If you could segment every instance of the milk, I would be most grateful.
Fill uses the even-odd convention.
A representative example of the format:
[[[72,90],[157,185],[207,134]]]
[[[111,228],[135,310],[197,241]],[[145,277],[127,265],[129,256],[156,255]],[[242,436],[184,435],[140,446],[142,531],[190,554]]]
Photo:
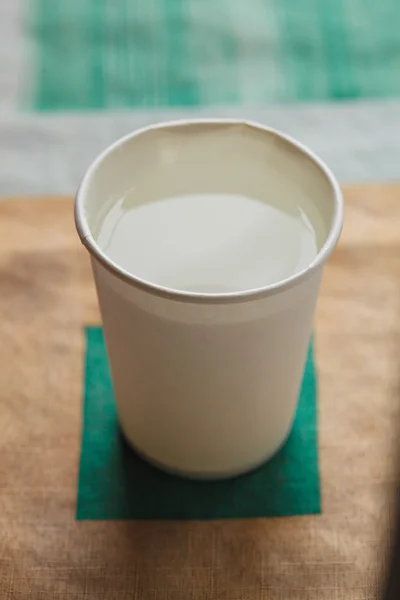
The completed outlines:
[[[208,293],[238,292],[263,287],[283,280],[305,269],[312,263],[319,251],[318,219],[303,197],[287,197],[279,201],[268,202],[235,194],[193,194],[157,199],[141,204],[133,190],[114,203],[108,211],[99,229],[97,240],[100,247],[116,264],[135,276],[151,283],[181,291]]]

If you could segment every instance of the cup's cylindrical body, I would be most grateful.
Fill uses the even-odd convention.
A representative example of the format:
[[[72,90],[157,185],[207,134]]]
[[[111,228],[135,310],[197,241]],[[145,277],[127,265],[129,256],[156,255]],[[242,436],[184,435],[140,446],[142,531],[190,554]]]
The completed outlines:
[[[268,297],[225,305],[185,303],[151,295],[120,280],[93,259],[93,265],[120,420],[125,435],[138,451],[152,461],[173,471],[204,477],[213,477],[237,474],[256,466],[275,453],[285,440],[293,422],[311,330],[320,277],[320,269],[298,285]]]
[[[342,223],[342,201],[339,188],[331,173],[312,153],[286,136],[254,124],[231,121],[197,121],[154,126],[119,141],[98,158],[89,170],[78,193],[75,210],[77,228],[81,238],[91,254],[120,423],[127,439],[145,458],[169,470],[196,477],[231,476],[255,467],[274,454],[286,439],[294,419],[323,265],[338,240]],[[100,221],[110,203],[132,185],[139,200],[145,204],[159,198],[194,192],[226,192],[270,202],[279,210],[282,199],[295,198],[299,205],[307,201],[309,219],[315,226],[318,254],[312,264],[277,283],[239,292],[211,294],[181,291],[139,278],[111,260],[96,242]],[[229,227],[229,208],[223,226]],[[265,253],[261,252],[257,259],[263,264]]]

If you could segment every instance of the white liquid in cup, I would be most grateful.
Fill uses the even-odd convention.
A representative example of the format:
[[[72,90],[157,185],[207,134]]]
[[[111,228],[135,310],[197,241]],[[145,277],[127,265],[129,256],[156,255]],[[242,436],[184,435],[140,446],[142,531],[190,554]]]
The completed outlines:
[[[79,236],[90,252],[102,317],[120,423],[128,441],[148,459],[169,471],[196,477],[225,477],[242,473],[261,464],[278,450],[291,430],[297,404],[323,266],[339,238],[342,222],[342,197],[332,174],[314,155],[293,140],[256,124],[222,120],[181,122],[153,126],[134,133],[105,151],[88,171],[77,196],[75,216]]]
[[[185,291],[209,293],[238,292],[262,287],[285,279],[305,269],[313,262],[318,252],[318,242],[317,235],[308,215],[310,207],[303,201],[303,206],[299,205],[296,197],[286,197],[279,203],[272,204],[240,195],[226,194],[191,194],[156,200],[141,205],[136,192],[132,191],[116,202],[107,213],[101,226],[97,240],[100,247],[114,262],[130,273],[144,280],[169,288]]]

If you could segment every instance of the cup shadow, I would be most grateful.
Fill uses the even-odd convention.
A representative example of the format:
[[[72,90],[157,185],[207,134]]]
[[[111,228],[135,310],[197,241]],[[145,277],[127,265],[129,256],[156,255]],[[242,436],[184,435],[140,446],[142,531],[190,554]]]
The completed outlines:
[[[286,443],[274,457],[250,473],[223,480],[194,480],[165,472],[145,460],[130,445],[118,426],[118,448],[120,471],[118,498],[119,512],[124,518],[145,519],[186,520],[201,520],[227,518],[241,518],[298,514],[299,510],[296,506],[298,487],[302,483],[293,480],[293,445],[297,447],[296,438],[298,434],[294,431],[289,437]],[[311,506],[309,512],[319,512]]]

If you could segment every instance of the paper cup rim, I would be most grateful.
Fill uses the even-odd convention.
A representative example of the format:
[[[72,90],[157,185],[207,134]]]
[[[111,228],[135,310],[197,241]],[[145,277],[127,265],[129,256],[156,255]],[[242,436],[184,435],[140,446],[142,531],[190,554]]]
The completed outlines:
[[[295,286],[316,272],[327,260],[336,246],[342,230],[344,209],[341,189],[335,177],[329,167],[309,148],[290,136],[275,129],[250,120],[234,119],[221,119],[185,119],[156,123],[136,130],[118,139],[97,156],[87,170],[78,189],[75,199],[74,211],[75,223],[77,231],[82,243],[91,255],[104,267],[118,278],[135,287],[152,295],[182,302],[209,304],[225,304],[249,301],[258,299],[276,294]],[[117,149],[133,138],[138,137],[150,131],[183,127],[188,126],[201,126],[204,125],[246,126],[271,135],[286,142],[306,156],[314,163],[325,176],[331,187],[334,203],[334,208],[331,228],[324,244],[313,261],[307,267],[296,273],[275,283],[242,291],[223,293],[204,293],[177,290],[148,281],[134,275],[111,260],[99,246],[93,237],[88,224],[84,205],[85,189],[92,175],[106,158]]]

